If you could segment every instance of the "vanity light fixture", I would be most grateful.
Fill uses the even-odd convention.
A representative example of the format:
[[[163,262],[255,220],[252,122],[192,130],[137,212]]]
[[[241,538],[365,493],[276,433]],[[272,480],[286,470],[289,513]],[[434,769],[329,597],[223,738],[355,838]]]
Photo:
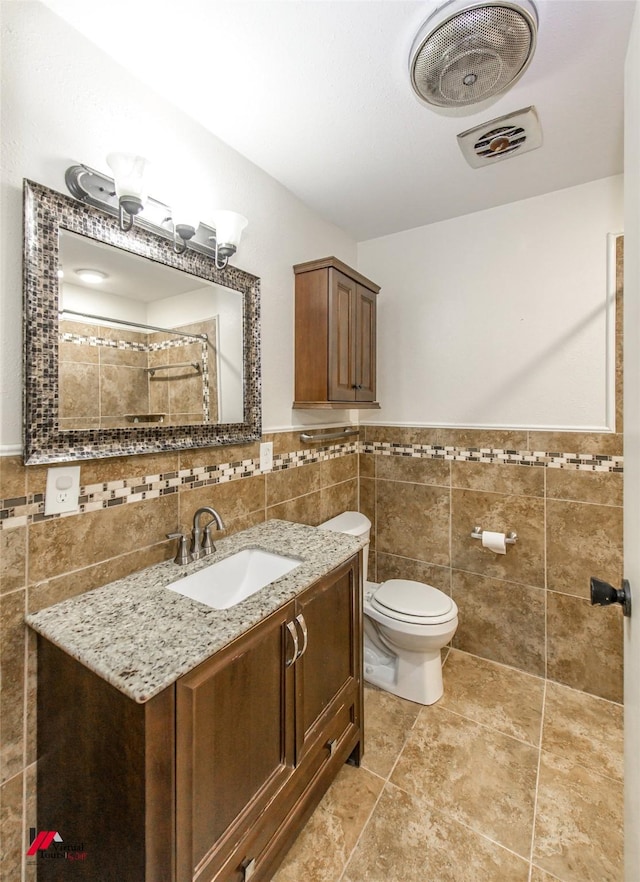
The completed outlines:
[[[174,226],[174,251],[178,254],[184,253],[187,249],[187,243],[192,239],[195,234],[196,230],[192,225],[177,223]]]
[[[187,249],[187,243],[196,235],[197,219],[197,208],[189,194],[178,193],[171,201],[171,212],[174,235],[174,251],[178,254],[183,254]]]
[[[212,213],[212,225],[216,234],[212,241],[212,245],[215,249],[215,263],[218,268],[222,268],[227,265],[228,260],[237,250],[243,230],[248,224],[248,220],[243,216],[235,212],[227,210],[217,210]],[[222,266],[218,263],[222,259]]]
[[[106,160],[114,175],[115,192],[119,202],[119,219],[121,229],[126,232],[132,228],[134,217],[143,210],[147,197],[144,177],[148,162],[145,158],[134,154],[113,152],[108,154]]]
[[[213,258],[217,269],[222,270],[227,266],[229,259],[238,249],[242,232],[248,223],[247,219],[236,212],[218,209],[210,214],[211,224],[200,223],[195,228],[192,224],[193,218],[188,214],[183,215],[166,204],[147,196],[143,176],[148,161],[140,157],[129,154],[112,154],[107,157],[107,163],[114,172],[115,180],[84,165],[75,165],[68,168],[65,174],[65,182],[70,193],[79,200],[119,217],[121,229],[126,233],[133,228],[134,218],[136,225],[172,241],[175,253],[183,254],[188,248]]]

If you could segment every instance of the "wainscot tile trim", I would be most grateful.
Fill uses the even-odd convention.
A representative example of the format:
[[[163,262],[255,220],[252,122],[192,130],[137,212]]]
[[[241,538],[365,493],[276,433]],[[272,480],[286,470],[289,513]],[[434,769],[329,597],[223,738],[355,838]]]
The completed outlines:
[[[385,442],[365,442],[360,444],[360,452],[385,456],[397,456],[493,464],[509,464],[527,466],[598,472],[623,472],[623,456],[609,455],[530,451],[520,451],[497,448],[463,448],[452,446],[408,444]]]
[[[63,517],[72,517],[124,504],[159,498],[177,492],[182,492],[265,474],[259,467],[259,459],[248,459],[227,463],[201,466],[172,472],[80,486],[79,511],[46,516],[44,514],[44,497],[42,493],[4,500],[0,500],[0,531]],[[280,471],[318,462],[330,460],[359,452],[357,442],[273,455],[273,471]]]
[[[58,515],[44,516],[44,495],[40,493],[22,497],[0,500],[0,531],[61,517],[71,517],[123,504],[127,504],[264,474],[259,467],[259,459],[250,458],[241,461],[205,466],[159,474],[81,486],[79,511]],[[497,448],[467,448],[433,445],[413,445],[385,442],[353,442],[296,451],[274,455],[272,471],[276,472],[337,458],[356,453],[494,464],[500,464],[596,472],[623,473],[623,456],[611,455],[509,450]]]

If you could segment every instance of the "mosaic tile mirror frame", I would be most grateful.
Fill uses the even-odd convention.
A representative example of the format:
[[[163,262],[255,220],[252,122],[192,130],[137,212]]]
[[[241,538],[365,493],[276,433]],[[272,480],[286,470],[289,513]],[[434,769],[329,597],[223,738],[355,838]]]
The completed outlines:
[[[229,444],[248,443],[261,437],[260,310],[260,279],[231,265],[219,271],[210,257],[190,249],[181,254],[174,253],[172,240],[135,226],[130,232],[121,232],[117,218],[39,184],[24,180],[24,245],[23,268],[24,311],[24,462],[29,464],[69,461]],[[60,417],[59,353],[60,349],[59,292],[59,239],[62,229],[148,259],[239,293],[242,299],[243,421],[231,423],[201,423],[169,425],[148,424],[97,428],[62,428]]]

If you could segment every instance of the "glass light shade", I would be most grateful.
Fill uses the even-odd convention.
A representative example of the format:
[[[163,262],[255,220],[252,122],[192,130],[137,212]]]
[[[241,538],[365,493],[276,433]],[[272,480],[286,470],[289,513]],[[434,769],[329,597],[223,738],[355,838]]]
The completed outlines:
[[[133,197],[144,203],[147,195],[146,191],[145,170],[149,164],[146,158],[132,154],[115,152],[108,154],[106,161],[113,173],[116,190],[116,194],[119,198]]]
[[[237,249],[239,245],[242,232],[248,224],[248,220],[243,216],[235,212],[226,210],[217,210],[211,214],[211,225],[216,231],[216,239],[219,246],[226,245],[231,245]]]
[[[199,211],[194,199],[191,199],[188,194],[177,196],[171,199],[171,211],[174,227],[181,226],[188,226],[196,230],[199,223]]]

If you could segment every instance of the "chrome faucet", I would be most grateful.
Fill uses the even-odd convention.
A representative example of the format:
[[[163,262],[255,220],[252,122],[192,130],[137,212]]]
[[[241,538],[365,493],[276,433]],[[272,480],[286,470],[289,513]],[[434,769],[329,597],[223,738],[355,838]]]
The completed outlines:
[[[210,507],[201,507],[194,514],[192,534],[192,542],[190,552],[192,560],[196,560],[215,551],[215,546],[212,541],[211,530],[214,521],[218,530],[223,531],[225,528],[223,521],[217,511]],[[208,514],[212,516],[212,520],[207,523],[203,532],[200,526],[200,519],[202,514]]]

